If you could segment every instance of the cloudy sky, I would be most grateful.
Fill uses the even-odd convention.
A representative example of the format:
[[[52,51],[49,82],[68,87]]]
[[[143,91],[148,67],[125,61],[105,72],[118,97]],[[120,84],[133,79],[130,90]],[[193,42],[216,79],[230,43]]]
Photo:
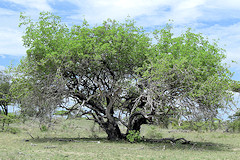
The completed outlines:
[[[69,25],[81,23],[83,18],[87,19],[90,24],[95,25],[100,23],[108,18],[112,18],[121,21],[128,16],[136,20],[137,25],[145,27],[148,31],[158,26],[162,26],[167,23],[169,19],[173,19],[177,30],[187,27],[193,28],[195,32],[200,32],[209,37],[209,38],[220,39],[219,44],[226,49],[227,59],[224,61],[231,65],[230,70],[236,73],[232,79],[240,80],[240,63],[236,64],[229,63],[233,60],[240,62],[240,0],[157,0],[0,0],[0,70],[11,64],[17,65],[21,57],[25,55],[25,49],[22,45],[21,37],[23,32],[22,28],[18,28],[19,18],[20,12],[24,12],[35,19],[41,11],[50,11],[57,15],[61,16],[63,21]]]

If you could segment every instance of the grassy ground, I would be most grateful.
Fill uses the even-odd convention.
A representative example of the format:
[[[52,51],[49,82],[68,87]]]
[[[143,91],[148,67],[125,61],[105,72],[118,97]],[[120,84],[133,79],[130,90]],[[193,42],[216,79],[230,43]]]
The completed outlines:
[[[45,132],[41,132],[36,124],[32,122],[13,124],[12,126],[20,129],[21,133],[13,134],[5,132],[0,132],[0,160],[16,160],[21,159],[25,160],[44,159],[56,160],[67,159],[73,160],[78,159],[90,160],[95,159],[107,159],[141,159],[145,160],[164,159],[172,160],[179,159],[188,160],[186,159],[197,160],[203,159],[236,160],[240,159],[240,134],[224,133],[220,132],[208,132],[204,133],[192,132],[182,132],[174,130],[170,130],[155,128],[148,126],[143,126],[141,135],[149,139],[154,137],[159,138],[164,137],[178,138],[183,137],[188,140],[192,141],[193,145],[184,145],[179,143],[175,144],[167,143],[150,143],[144,142],[132,144],[124,141],[113,142],[106,140],[106,134],[99,129],[96,125],[94,129],[92,122],[84,120],[69,120],[65,121],[59,120],[52,129]],[[95,132],[92,134],[92,130]]]

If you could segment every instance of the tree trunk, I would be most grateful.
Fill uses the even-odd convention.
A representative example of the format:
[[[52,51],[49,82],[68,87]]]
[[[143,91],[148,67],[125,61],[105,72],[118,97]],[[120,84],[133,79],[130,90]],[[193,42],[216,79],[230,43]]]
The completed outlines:
[[[117,123],[115,122],[111,122],[107,121],[107,122],[103,124],[103,127],[106,132],[108,136],[108,139],[111,140],[118,140],[123,139],[123,136],[121,132]]]
[[[7,117],[8,113],[8,108],[5,104],[2,109],[3,109],[4,116],[5,114]]]
[[[147,124],[149,120],[147,117],[145,117],[143,113],[139,112],[136,112],[132,114],[129,119],[127,133],[127,135],[129,131],[132,130],[139,131],[140,133],[141,125],[143,124]]]
[[[103,126],[108,136],[108,139],[111,140],[116,140],[123,139],[123,136],[115,119],[113,115],[113,105],[117,97],[115,96],[116,97],[112,97],[108,96],[110,97],[106,97],[107,105],[106,112],[107,120],[108,118],[107,122],[105,122]]]

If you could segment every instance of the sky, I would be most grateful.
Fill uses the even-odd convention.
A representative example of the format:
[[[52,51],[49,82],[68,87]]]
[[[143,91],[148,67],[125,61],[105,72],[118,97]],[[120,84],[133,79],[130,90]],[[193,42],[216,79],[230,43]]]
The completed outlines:
[[[0,0],[0,70],[7,68],[10,64],[17,65],[22,57],[26,55],[26,50],[23,46],[21,37],[23,34],[24,30],[18,27],[20,12],[25,12],[25,15],[31,16],[33,19],[37,19],[40,12],[45,11],[51,12],[61,17],[63,22],[70,26],[74,24],[80,24],[84,18],[92,25],[101,24],[105,20],[109,18],[122,22],[128,16],[135,20],[138,26],[143,26],[148,32],[160,26],[164,26],[170,19],[174,21],[175,29],[178,33],[182,31],[187,27],[191,27],[195,33],[202,33],[210,39],[219,39],[219,45],[226,50],[226,54],[227,58],[223,62],[228,64],[232,72],[235,72],[233,79],[240,81],[240,0],[156,0]],[[236,61],[238,63],[232,63],[232,60]]]

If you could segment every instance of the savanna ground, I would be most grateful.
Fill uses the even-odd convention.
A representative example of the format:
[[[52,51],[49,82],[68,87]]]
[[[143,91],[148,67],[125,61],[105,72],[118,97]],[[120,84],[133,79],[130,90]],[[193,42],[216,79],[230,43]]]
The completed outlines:
[[[148,142],[132,143],[124,141],[113,142],[106,139],[106,134],[96,125],[89,121],[83,119],[79,120],[66,120],[58,119],[54,125],[47,131],[40,131],[38,125],[32,121],[28,121],[23,124],[19,122],[9,126],[20,129],[20,133],[14,134],[6,132],[0,132],[0,160],[12,160],[25,159],[23,160],[46,159],[54,160],[69,159],[73,160],[76,159],[99,159],[142,159],[146,160],[163,159],[167,159],[171,160],[180,159],[186,160],[215,159],[224,160],[222,159],[236,160],[240,159],[240,134],[234,133],[223,133],[222,131],[210,132],[192,132],[168,129],[163,129],[156,127],[146,125],[141,128],[141,136],[148,138],[165,138],[169,137],[174,138],[184,138],[192,142],[192,144],[182,144],[178,142],[176,144],[170,143],[150,143]]]

